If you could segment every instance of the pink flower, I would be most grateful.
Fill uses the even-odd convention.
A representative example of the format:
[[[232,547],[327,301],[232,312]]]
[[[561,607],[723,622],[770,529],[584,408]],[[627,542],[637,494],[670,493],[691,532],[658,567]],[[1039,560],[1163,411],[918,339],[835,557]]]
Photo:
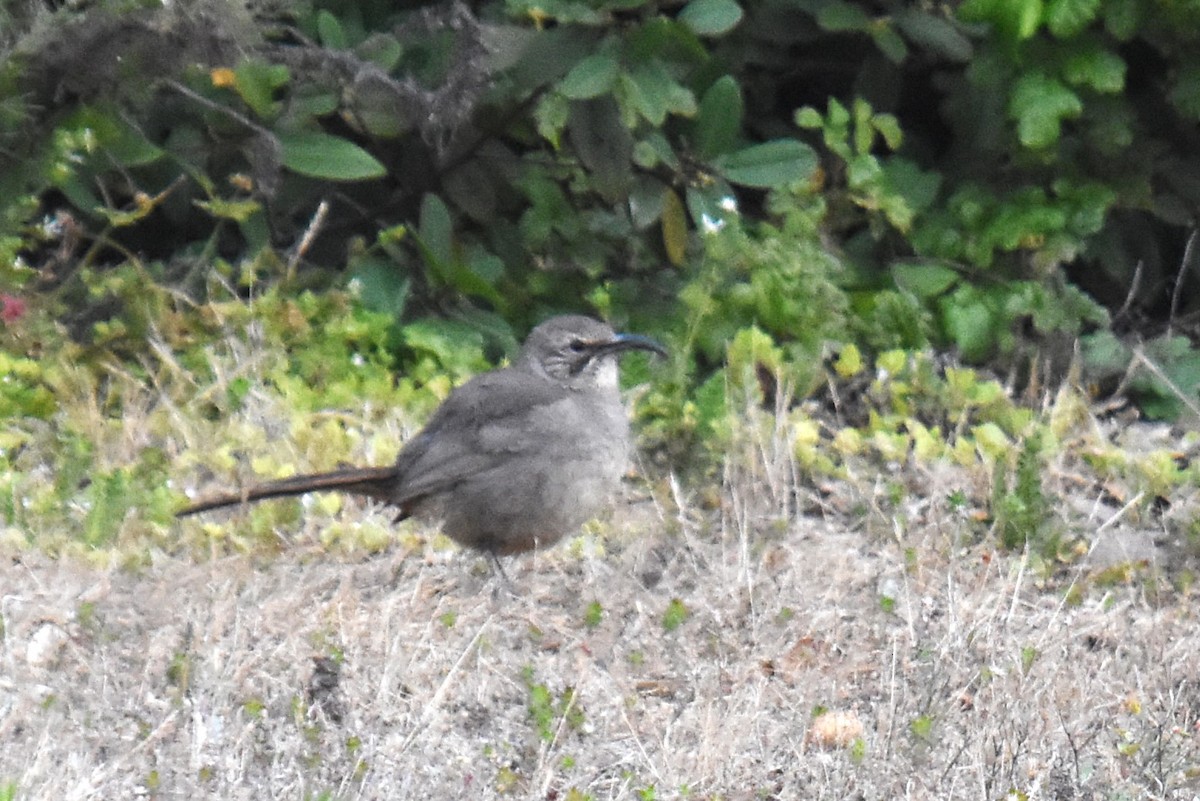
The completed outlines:
[[[15,322],[21,318],[27,311],[27,305],[26,301],[18,297],[6,294],[0,294],[0,319],[6,324],[10,324]]]

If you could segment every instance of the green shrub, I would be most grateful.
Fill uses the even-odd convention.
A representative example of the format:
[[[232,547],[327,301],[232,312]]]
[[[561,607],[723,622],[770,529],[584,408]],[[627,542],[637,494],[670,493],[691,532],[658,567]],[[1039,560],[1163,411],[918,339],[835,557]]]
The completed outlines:
[[[159,6],[111,1],[53,10],[6,9],[0,23],[0,282],[27,294],[43,293],[79,339],[130,356],[155,317],[170,313],[120,291],[140,282],[192,297],[278,285],[290,297],[352,281],[364,306],[392,321],[385,345],[408,367],[436,353],[416,321],[453,320],[438,336],[469,336],[489,357],[510,346],[516,332],[553,310],[592,309],[651,333],[672,331],[685,346],[684,395],[711,378],[733,333],[755,325],[772,334],[799,370],[830,329],[871,348],[951,346],[968,360],[1015,364],[1074,337],[1102,334],[1112,325],[1104,309],[1128,306],[1152,322],[1200,311],[1200,295],[1173,292],[1189,268],[1180,254],[1200,198],[1194,127],[1200,114],[1199,13],[1189,7],[1122,0],[973,0],[954,6],[826,0],[697,0],[668,6],[649,0],[495,0],[474,4],[323,1],[255,4],[253,15],[216,0]],[[1162,349],[1186,397],[1197,395],[1192,347]],[[708,237],[733,207],[742,233]]]

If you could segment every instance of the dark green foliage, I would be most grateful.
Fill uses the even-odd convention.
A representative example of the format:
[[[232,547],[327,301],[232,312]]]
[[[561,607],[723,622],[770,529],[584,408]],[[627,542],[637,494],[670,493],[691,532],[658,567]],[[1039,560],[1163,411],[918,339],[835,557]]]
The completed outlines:
[[[707,392],[730,343],[757,329],[778,345],[797,388],[808,389],[825,340],[853,340],[873,350],[950,346],[966,359],[1021,366],[1083,334],[1110,329],[1106,308],[1125,308],[1124,327],[1192,336],[1200,293],[1175,290],[1199,281],[1181,249],[1200,205],[1200,60],[1200,14],[1188,6],[1121,0],[972,0],[959,4],[825,0],[594,0],[489,0],[479,3],[261,2],[243,9],[218,0],[163,5],[105,1],[49,11],[30,3],[0,13],[0,286],[48,298],[77,339],[130,358],[181,298],[278,284],[287,297],[349,281],[366,310],[386,318],[391,329],[372,346],[397,355],[407,375],[449,366],[456,374],[510,350],[517,334],[553,310],[590,309],[650,333],[672,332],[681,357],[671,395],[685,431],[712,418]],[[1196,398],[1193,346],[1177,336],[1161,357],[1188,399]],[[1149,403],[1163,396],[1157,376],[1143,390]]]
[[[993,503],[996,526],[1003,548],[1020,549],[1028,543],[1038,554],[1050,558],[1055,556],[1061,538],[1053,513],[1052,502],[1042,487],[1042,446],[1040,435],[1036,434],[1024,440],[1009,474],[1002,466],[997,466]]]
[[[1150,418],[1174,419],[1187,412],[1194,415],[1200,412],[1195,400],[1200,393],[1200,354],[1189,339],[1181,336],[1168,334],[1136,346],[1127,345],[1110,332],[1104,330],[1086,338],[1083,344],[1087,360],[1096,375],[1111,378],[1123,376],[1131,362],[1141,367],[1132,374],[1126,389]]]
[[[88,510],[79,539],[89,547],[114,546],[114,540],[126,515],[136,513],[149,520],[157,522],[168,520],[176,507],[177,497],[169,485],[169,463],[159,449],[147,449],[136,464],[107,471],[91,471],[83,496]]]
[[[838,284],[844,269],[836,257],[820,248],[804,224],[802,210],[786,210],[783,228],[762,224],[748,231],[734,215],[704,239],[705,255],[698,270],[691,274],[679,293],[694,333],[687,349],[717,365],[726,357],[726,349],[739,331],[754,324],[785,346],[789,364],[800,366],[818,360],[823,343],[839,336],[845,325],[846,299]]]
[[[56,408],[56,402],[52,393],[42,380],[42,370],[36,361],[24,358],[18,358],[0,351],[0,420],[12,417],[29,417],[44,419],[50,416]]]

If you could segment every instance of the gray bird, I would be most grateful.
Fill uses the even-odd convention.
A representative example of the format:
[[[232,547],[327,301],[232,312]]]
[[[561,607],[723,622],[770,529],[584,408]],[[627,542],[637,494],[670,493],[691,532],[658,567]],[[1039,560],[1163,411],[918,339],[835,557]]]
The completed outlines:
[[[399,508],[398,520],[412,516],[441,523],[443,533],[463,546],[497,556],[545,548],[576,530],[605,506],[625,469],[630,449],[629,423],[619,395],[617,356],[635,348],[666,356],[663,347],[644,337],[615,333],[609,325],[584,316],[572,315],[550,318],[531,331],[513,365],[482,374],[452,391],[423,429],[401,451],[393,466],[350,468],[274,481],[200,501],[177,512],[178,516],[275,497],[331,490],[366,496]]]

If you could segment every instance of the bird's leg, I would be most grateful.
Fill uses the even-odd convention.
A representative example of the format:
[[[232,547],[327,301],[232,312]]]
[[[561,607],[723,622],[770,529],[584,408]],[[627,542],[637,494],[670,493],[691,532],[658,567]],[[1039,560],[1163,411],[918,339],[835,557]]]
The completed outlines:
[[[501,560],[495,551],[489,551],[489,555],[493,566],[507,588],[512,589],[512,583],[504,569]]]

